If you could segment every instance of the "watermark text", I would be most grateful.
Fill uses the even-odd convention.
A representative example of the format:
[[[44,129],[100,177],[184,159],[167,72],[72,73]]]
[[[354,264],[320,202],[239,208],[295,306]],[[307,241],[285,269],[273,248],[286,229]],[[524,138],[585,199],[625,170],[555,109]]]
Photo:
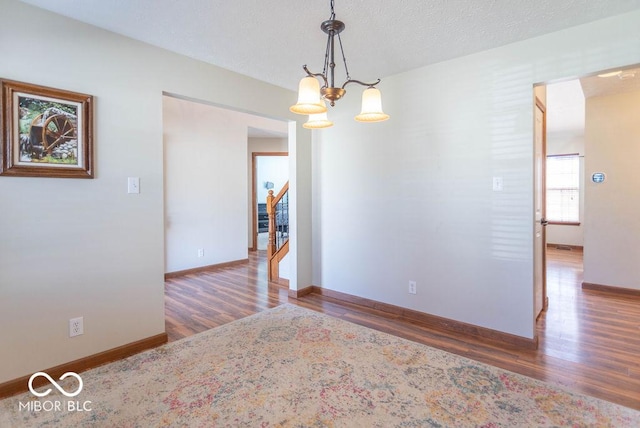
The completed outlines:
[[[19,402],[18,407],[18,411],[39,412],[88,412],[92,411],[92,401],[54,400],[31,400],[26,402]],[[43,377],[64,396],[70,398],[78,396],[81,392],[83,388],[83,383],[82,379],[77,373],[71,372],[65,372],[58,380],[63,380],[69,377],[75,378],[78,384],[78,388],[72,391],[67,391],[45,372],[36,372],[30,378],[28,382],[28,387],[31,393],[36,397],[40,398],[48,396],[52,391],[52,387],[40,392],[35,390],[33,386],[34,380],[38,377]]]

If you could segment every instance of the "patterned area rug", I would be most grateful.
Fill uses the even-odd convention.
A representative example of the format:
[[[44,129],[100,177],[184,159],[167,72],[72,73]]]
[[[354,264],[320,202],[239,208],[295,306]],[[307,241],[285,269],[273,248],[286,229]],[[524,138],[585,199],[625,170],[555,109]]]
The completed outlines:
[[[27,393],[0,401],[0,427],[46,426],[59,427],[245,426],[250,427],[429,427],[571,426],[640,427],[640,412],[562,389],[542,382],[291,305],[285,305],[81,374],[85,386],[77,397],[67,398],[50,385],[53,393],[41,399]],[[77,380],[67,379],[59,383],[67,391],[77,390]],[[59,410],[54,409],[56,400],[62,404]],[[39,400],[39,405],[27,404]]]

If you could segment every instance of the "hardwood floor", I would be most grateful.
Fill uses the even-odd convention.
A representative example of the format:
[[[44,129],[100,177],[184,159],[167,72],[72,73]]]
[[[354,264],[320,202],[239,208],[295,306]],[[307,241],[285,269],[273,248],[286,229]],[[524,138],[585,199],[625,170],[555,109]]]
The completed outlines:
[[[314,294],[298,299],[289,299],[287,290],[266,281],[266,261],[264,252],[250,252],[249,263],[167,280],[165,285],[166,295],[166,328],[170,342],[197,333],[287,302],[447,351],[542,380],[559,383],[577,391],[640,410],[640,300],[636,297],[619,296],[581,289],[582,275],[582,252],[550,249],[547,255],[547,281],[549,309],[540,316],[537,327],[540,340],[538,351],[507,349],[484,343],[476,339],[454,334],[445,334],[383,312],[344,303]]]

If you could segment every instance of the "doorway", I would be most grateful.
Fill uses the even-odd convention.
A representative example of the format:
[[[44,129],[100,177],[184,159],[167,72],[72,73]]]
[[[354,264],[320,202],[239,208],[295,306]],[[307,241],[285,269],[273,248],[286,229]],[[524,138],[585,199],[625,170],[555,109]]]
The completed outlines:
[[[251,174],[250,169],[251,153],[261,151],[254,147],[272,149],[272,141],[278,141],[287,151],[289,123],[282,120],[270,119],[213,105],[202,101],[169,95],[163,95],[163,125],[165,238],[165,274],[175,274],[196,269],[210,268],[220,265],[245,261],[248,255],[247,249],[251,244],[249,229],[252,204],[249,200]]]
[[[637,288],[637,263],[626,256],[625,248],[637,248],[629,242],[636,242],[640,238],[639,227],[630,212],[638,203],[637,191],[631,188],[637,169],[628,159],[637,158],[638,152],[637,140],[640,136],[640,128],[633,119],[640,111],[640,70],[637,65],[617,70],[609,70],[581,78],[541,86],[545,89],[547,119],[546,124],[547,172],[548,184],[544,189],[547,205],[546,218],[549,222],[546,231],[549,254],[548,262],[555,264],[555,269],[541,271],[550,288],[571,278],[578,277],[579,288],[571,293],[582,293],[582,287],[593,286],[616,292],[616,288]],[[564,177],[560,180],[550,178],[553,163],[565,165],[557,169]],[[558,270],[558,259],[566,261],[567,269]],[[591,179],[594,173],[605,180],[599,183]],[[567,178],[571,175],[577,176],[574,184]],[[554,305],[564,305],[563,300],[559,299]],[[538,262],[534,262],[535,269],[539,272]],[[536,189],[536,199],[540,196]]]
[[[252,237],[252,251],[267,250],[268,238],[268,218],[266,204],[267,196],[271,190],[275,196],[289,179],[288,164],[288,152],[252,152],[252,228],[253,232]]]

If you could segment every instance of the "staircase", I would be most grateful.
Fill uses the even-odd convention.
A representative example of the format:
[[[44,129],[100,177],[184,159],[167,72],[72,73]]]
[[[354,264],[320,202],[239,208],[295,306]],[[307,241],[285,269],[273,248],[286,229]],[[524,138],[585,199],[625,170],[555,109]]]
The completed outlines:
[[[289,250],[289,214],[288,199],[289,183],[287,182],[276,196],[273,195],[273,190],[269,190],[266,205],[269,218],[269,236],[267,249],[268,277],[269,281],[275,282],[279,282],[279,263],[285,257]]]

